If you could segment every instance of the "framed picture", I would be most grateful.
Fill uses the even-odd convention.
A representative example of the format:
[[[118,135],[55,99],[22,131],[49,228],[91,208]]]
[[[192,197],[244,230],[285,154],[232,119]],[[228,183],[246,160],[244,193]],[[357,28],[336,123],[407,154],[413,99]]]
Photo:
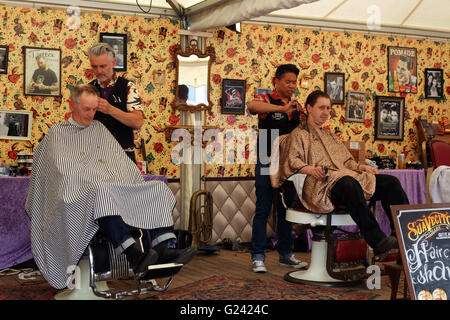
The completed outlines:
[[[9,110],[0,110],[0,139],[19,140],[30,140],[31,138],[32,121],[33,115],[33,111]]]
[[[344,104],[345,86],[345,74],[341,73],[327,72],[325,75],[325,88],[326,92],[330,97],[332,101],[332,104]]]
[[[405,107],[404,98],[400,97],[377,96],[376,100],[375,119],[375,139],[382,140],[403,140],[404,134],[404,115]]]
[[[443,76],[443,69],[425,69],[425,94],[426,98],[442,98],[443,96],[444,79]]]
[[[364,122],[365,118],[366,95],[362,92],[349,91],[347,99],[346,120],[348,122]]]
[[[388,46],[388,92],[394,92],[417,93],[417,49],[415,48]]]
[[[246,80],[240,80],[224,79],[222,87],[222,108],[221,112],[224,114],[245,114],[245,104],[246,84]]]
[[[261,94],[269,94],[273,91],[267,88],[257,88],[255,91],[255,96],[257,96]]]
[[[24,94],[27,95],[50,96],[61,96],[61,50],[57,49],[30,47],[23,47],[24,53]]]
[[[7,46],[0,46],[0,74],[5,74],[7,73],[8,61],[8,57],[9,47]]]
[[[114,70],[119,71],[127,71],[127,34],[104,33],[100,33],[100,42],[108,43],[112,47],[114,51],[116,61],[116,65]]]

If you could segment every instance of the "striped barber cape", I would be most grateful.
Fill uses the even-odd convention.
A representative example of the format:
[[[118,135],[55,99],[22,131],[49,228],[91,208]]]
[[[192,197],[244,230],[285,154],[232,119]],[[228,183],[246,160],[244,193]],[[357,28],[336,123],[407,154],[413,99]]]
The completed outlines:
[[[111,134],[100,122],[94,120],[88,127],[82,127],[71,121],[65,121],[52,126],[40,144],[35,148],[32,173],[25,208],[31,220],[31,245],[34,258],[42,274],[52,287],[62,289],[68,285],[73,271],[99,227],[96,218],[119,215],[127,225],[145,229],[173,226],[172,212],[176,202],[173,193],[163,181],[145,181],[135,164],[131,161]]]

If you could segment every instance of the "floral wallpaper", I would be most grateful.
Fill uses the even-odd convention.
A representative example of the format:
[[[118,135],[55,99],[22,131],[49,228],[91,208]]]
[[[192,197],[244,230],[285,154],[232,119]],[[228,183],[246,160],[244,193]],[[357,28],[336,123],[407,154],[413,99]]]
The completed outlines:
[[[300,68],[300,75],[311,75],[312,84],[309,90],[298,88],[294,95],[303,104],[309,92],[315,89],[324,87],[324,72],[345,72],[345,90],[365,92],[367,100],[364,123],[345,122],[346,105],[334,105],[327,128],[343,138],[366,141],[367,156],[386,155],[396,158],[399,153],[404,152],[408,161],[418,161],[417,134],[413,119],[419,116],[433,120],[448,114],[448,97],[450,90],[447,79],[450,75],[450,44],[403,38],[344,33],[336,33],[281,26],[242,25],[242,32],[238,34],[225,28],[208,30],[214,36],[206,39],[207,43],[215,48],[216,60],[212,65],[210,97],[213,105],[212,114],[207,116],[207,125],[218,126],[221,130],[230,129],[245,131],[257,128],[257,117],[246,112],[242,115],[221,114],[222,79],[246,79],[246,103],[252,100],[257,88],[271,88],[272,77],[277,66],[284,63],[294,63]],[[0,140],[0,160],[15,165],[18,152],[30,152],[43,138],[51,125],[70,117],[68,102],[70,88],[77,84],[91,81],[94,77],[87,58],[88,48],[99,40],[101,32],[127,34],[128,68],[124,76],[136,82],[144,107],[145,120],[142,128],[136,136],[137,160],[143,160],[140,141],[144,140],[149,172],[153,174],[165,174],[169,178],[180,178],[179,163],[172,162],[171,154],[176,142],[167,143],[164,133],[167,125],[180,125],[180,112],[172,113],[171,104],[175,98],[175,65],[170,54],[174,45],[179,43],[179,24],[177,20],[114,15],[94,12],[81,12],[79,28],[71,28],[66,22],[73,17],[63,9],[34,9],[1,5],[0,12],[2,27],[0,31],[0,44],[9,46],[8,74],[0,74],[1,110],[24,110],[33,111],[32,137],[30,141]],[[375,96],[400,96],[400,93],[387,93],[387,46],[417,47],[418,63],[418,94],[405,94],[405,128],[403,141],[374,140]],[[61,60],[62,97],[23,96],[23,46],[61,49]],[[234,147],[224,151],[224,162],[206,165],[205,177],[245,177],[254,175],[254,165],[250,163],[236,163],[237,152],[243,152],[243,157],[249,161],[249,141],[239,140]],[[425,99],[424,88],[424,68],[443,68],[445,82],[443,99]],[[219,142],[212,148],[207,148],[206,156],[210,158],[217,149],[224,146],[226,141]],[[159,69],[164,72],[162,79],[154,75]]]
[[[247,86],[246,98],[247,104],[254,96],[257,88],[273,88],[272,81],[276,67],[281,64],[290,63],[297,65],[300,70],[300,77],[307,74],[313,78],[310,89],[297,88],[294,97],[303,105],[308,94],[315,89],[324,89],[324,72],[338,72],[345,73],[345,95],[350,90],[366,93],[365,122],[345,122],[347,97],[344,105],[333,105],[330,119],[326,128],[337,134],[344,140],[365,141],[366,157],[371,158],[375,156],[390,156],[396,160],[400,153],[404,153],[407,161],[416,162],[419,158],[419,152],[416,128],[413,120],[420,115],[430,121],[436,121],[444,116],[449,116],[449,103],[447,98],[450,93],[450,85],[447,80],[450,76],[450,44],[403,38],[359,34],[326,32],[295,27],[242,25],[240,35],[225,28],[209,31],[215,34],[209,41],[215,48],[217,57],[212,69],[212,100],[218,104],[221,96],[221,84],[223,79],[245,79]],[[387,46],[396,46],[417,48],[418,94],[388,93],[387,73]],[[375,96],[405,96],[404,141],[374,140],[375,116]],[[208,118],[208,124],[245,130],[257,127],[256,116],[249,114],[233,116],[220,114],[220,108],[216,104],[214,114]],[[444,97],[440,99],[425,99],[425,87],[424,76],[425,68],[442,68],[444,72]],[[206,171],[206,176],[249,176],[253,174],[253,166],[239,164],[209,165]],[[247,152],[250,147],[247,141],[239,141],[244,144],[240,149]]]

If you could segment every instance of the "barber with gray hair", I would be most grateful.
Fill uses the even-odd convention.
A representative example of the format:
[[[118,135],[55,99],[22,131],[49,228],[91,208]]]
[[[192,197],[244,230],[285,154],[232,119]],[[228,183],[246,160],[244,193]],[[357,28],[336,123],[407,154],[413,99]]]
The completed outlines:
[[[120,144],[132,161],[136,162],[134,150],[134,137],[133,130],[139,130],[143,123],[144,116],[141,102],[136,85],[131,81],[117,75],[114,69],[117,63],[113,48],[108,43],[97,43],[89,49],[88,54],[91,67],[96,77],[90,84],[94,85],[100,92],[97,111],[94,119],[101,122],[107,128]]]

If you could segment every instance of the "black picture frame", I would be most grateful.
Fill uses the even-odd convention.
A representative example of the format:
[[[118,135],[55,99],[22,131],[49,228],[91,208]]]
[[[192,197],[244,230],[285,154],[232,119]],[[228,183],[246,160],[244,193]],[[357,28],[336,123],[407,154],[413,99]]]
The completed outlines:
[[[443,74],[443,69],[425,68],[425,97],[428,99],[438,99],[443,98],[444,79]]]
[[[8,70],[8,60],[9,46],[5,46],[1,45],[0,48],[0,74],[7,74]]]
[[[366,94],[362,92],[350,91],[347,94],[347,99],[346,118],[346,122],[355,122],[364,123],[365,119],[366,96]]]
[[[23,84],[24,95],[46,96],[61,97],[61,49],[57,48],[51,48],[31,47],[23,46],[24,66],[24,86]]]
[[[415,48],[406,47],[388,46],[387,54],[388,68],[388,92],[417,93],[417,49]]]
[[[340,105],[344,104],[345,96],[345,73],[330,72],[326,72],[324,76],[324,83],[326,92],[330,97],[333,105],[336,104],[340,104]]]
[[[375,120],[375,140],[394,140],[403,141],[404,137],[404,123],[405,103],[405,99],[402,97],[378,96],[376,97]]]
[[[107,33],[100,33],[100,42],[108,43],[112,47],[114,51],[116,61],[116,65],[113,70],[120,71],[127,71],[127,34]]]
[[[11,140],[31,140],[32,130],[33,111],[15,110],[0,110],[0,139]]]
[[[246,85],[246,80],[227,79],[223,79],[222,86],[222,103],[221,114],[245,114],[245,107]]]

